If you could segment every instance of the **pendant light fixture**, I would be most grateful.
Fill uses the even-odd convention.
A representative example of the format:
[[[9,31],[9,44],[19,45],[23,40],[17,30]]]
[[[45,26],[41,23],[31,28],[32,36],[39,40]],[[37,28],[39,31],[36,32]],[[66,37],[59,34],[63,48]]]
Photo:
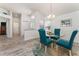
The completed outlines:
[[[50,14],[46,17],[49,19],[55,18],[55,14],[53,14],[52,3],[50,3]]]

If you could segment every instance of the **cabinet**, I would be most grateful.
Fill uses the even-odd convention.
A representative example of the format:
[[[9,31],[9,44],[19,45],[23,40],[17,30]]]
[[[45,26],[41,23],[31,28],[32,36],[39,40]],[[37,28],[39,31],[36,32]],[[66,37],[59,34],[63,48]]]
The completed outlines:
[[[37,30],[28,30],[24,32],[24,40],[29,40],[39,38],[39,34]]]

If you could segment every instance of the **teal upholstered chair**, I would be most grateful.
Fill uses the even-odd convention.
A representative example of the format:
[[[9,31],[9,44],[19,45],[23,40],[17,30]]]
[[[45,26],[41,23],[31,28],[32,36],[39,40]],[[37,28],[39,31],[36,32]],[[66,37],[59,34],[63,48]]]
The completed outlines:
[[[50,39],[46,37],[46,34],[44,29],[39,29],[38,32],[39,30],[40,42],[40,43],[45,45],[45,53],[47,49],[47,45],[48,47],[53,41]]]
[[[60,29],[57,29],[57,27],[54,31],[54,35],[55,35],[57,36],[52,38],[56,40],[60,38]]]
[[[60,38],[60,30],[61,29],[57,28],[55,29],[54,30],[54,35],[56,36],[51,36],[51,40],[52,39],[56,40]],[[48,35],[47,38],[49,38]]]
[[[78,31],[76,30],[74,31],[73,31],[69,41],[68,40],[58,39],[57,43],[58,45],[63,47],[69,50],[69,55],[72,55],[72,50],[73,42]]]

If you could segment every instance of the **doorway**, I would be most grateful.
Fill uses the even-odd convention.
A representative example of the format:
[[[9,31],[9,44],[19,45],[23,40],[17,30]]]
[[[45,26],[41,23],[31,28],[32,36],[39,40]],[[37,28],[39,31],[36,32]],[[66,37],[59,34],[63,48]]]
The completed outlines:
[[[0,33],[0,35],[6,35],[6,22],[1,22]]]
[[[21,15],[17,13],[13,13],[13,36],[20,36],[20,25]]]

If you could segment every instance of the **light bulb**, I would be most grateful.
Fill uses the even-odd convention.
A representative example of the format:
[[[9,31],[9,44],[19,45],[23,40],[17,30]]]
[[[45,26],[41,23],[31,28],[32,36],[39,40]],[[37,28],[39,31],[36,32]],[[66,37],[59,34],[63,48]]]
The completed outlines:
[[[53,13],[52,17],[55,18],[55,15]]]
[[[47,16],[48,19],[52,18],[56,18],[55,17],[54,13],[52,16],[51,14]]]
[[[51,14],[47,16],[48,19],[52,18],[51,17]]]

